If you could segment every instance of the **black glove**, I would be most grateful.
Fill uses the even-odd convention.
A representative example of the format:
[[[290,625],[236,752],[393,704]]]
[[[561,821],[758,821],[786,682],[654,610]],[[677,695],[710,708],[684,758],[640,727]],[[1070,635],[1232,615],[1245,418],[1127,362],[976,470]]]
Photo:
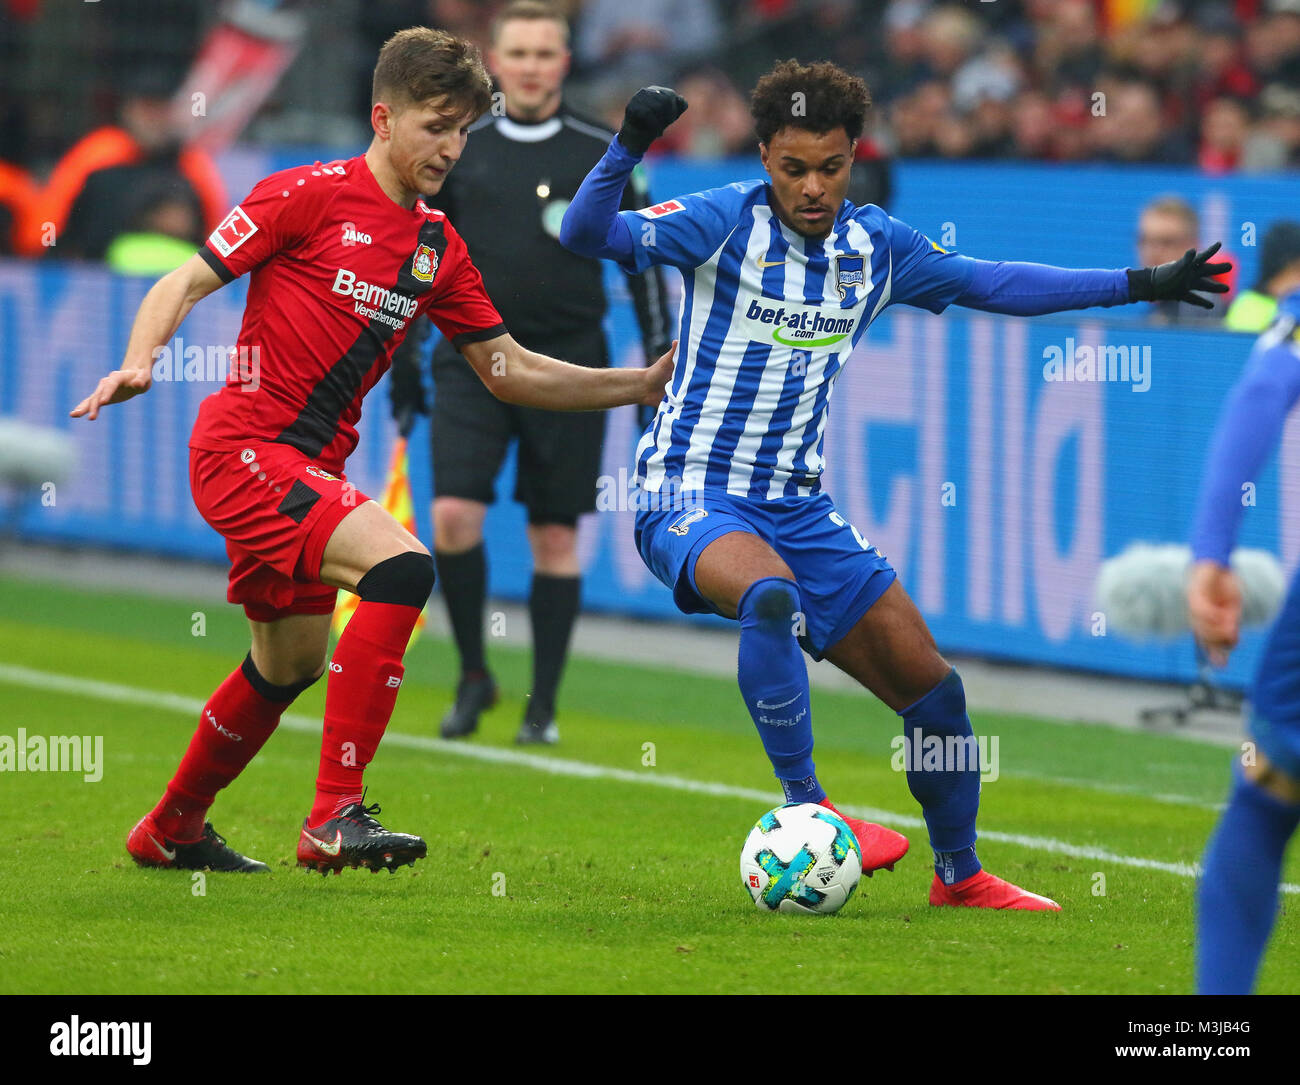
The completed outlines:
[[[640,89],[632,98],[626,107],[623,125],[618,134],[619,141],[628,152],[637,156],[644,155],[650,146],[687,108],[687,101],[669,87],[652,86]]]
[[[392,360],[390,378],[390,395],[392,415],[397,424],[400,436],[404,438],[408,437],[414,427],[417,415],[428,413],[421,375],[421,359],[424,354],[423,348],[428,338],[429,322],[422,318],[409,330],[407,338],[395,349]]]
[[[405,404],[399,407],[395,404],[393,410],[393,416],[397,424],[399,436],[404,439],[409,437],[415,426],[417,415],[428,413],[422,408],[416,408],[409,404]]]
[[[1212,264],[1206,263],[1222,246],[1218,241],[1199,254],[1189,248],[1182,258],[1154,267],[1127,270],[1131,301],[1155,301],[1174,300],[1196,305],[1211,310],[1214,302],[1193,291],[1217,294],[1228,293],[1228,284],[1215,281],[1213,277],[1231,270],[1232,264],[1226,261]]]

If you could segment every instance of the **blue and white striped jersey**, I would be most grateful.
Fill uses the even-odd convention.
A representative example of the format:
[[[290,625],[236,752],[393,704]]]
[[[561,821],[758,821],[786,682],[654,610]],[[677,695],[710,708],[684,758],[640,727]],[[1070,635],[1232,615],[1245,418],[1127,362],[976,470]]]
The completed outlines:
[[[921,234],[872,205],[858,207],[845,200],[828,237],[810,240],[782,224],[769,202],[769,187],[765,181],[748,181],[673,199],[644,210],[620,212],[632,235],[636,271],[658,263],[677,267],[684,277],[674,378],[637,450],[637,482],[644,490],[718,489],[757,500],[808,495],[819,492],[829,399],[841,368],[871,321],[889,304],[906,303],[940,312],[967,289],[976,261],[940,249]]]

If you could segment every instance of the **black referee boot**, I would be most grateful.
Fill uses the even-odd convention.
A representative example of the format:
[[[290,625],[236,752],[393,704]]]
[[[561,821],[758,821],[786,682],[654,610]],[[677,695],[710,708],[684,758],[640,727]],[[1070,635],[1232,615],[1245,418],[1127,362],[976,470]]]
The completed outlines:
[[[465,737],[477,731],[480,713],[496,704],[498,696],[496,684],[490,672],[483,671],[475,673],[463,675],[458,685],[455,703],[440,723],[440,735],[446,739]]]
[[[555,722],[553,711],[535,711],[530,701],[515,740],[518,745],[538,744],[545,745],[556,745],[559,740],[558,728]]]

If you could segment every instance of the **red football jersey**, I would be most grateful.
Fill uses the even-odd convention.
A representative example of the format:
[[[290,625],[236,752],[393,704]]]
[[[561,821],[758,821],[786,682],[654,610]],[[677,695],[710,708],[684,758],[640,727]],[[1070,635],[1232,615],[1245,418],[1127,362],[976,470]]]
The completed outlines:
[[[382,191],[362,156],[349,160],[294,168],[268,176],[221,222],[198,252],[225,282],[252,271],[238,348],[226,386],[202,402],[189,446],[207,450],[227,450],[253,438],[286,443],[338,471],[356,445],[362,398],[389,368],[391,355],[413,321],[424,312],[455,346],[504,334],[505,328],[459,235],[443,214],[418,201],[413,209],[401,208]]]

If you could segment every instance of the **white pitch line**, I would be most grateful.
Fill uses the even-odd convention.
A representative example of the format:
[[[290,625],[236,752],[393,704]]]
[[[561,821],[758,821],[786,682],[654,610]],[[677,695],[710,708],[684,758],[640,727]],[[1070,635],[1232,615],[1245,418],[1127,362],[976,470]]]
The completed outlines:
[[[778,793],[694,779],[658,772],[641,772],[501,748],[453,742],[389,730],[382,739],[385,745],[457,756],[485,762],[510,765],[567,777],[609,780],[706,795],[747,800],[769,807],[784,801]],[[102,700],[170,710],[197,717],[206,703],[198,698],[43,671],[0,662],[0,681],[23,687],[97,698]],[[1101,847],[1073,844],[1051,838],[980,829],[981,840],[1012,844],[1037,851],[1196,878],[1199,872],[1198,865],[1122,855]],[[853,816],[900,827],[924,828],[921,817],[868,807],[844,805],[842,809]],[[286,712],[280,726],[296,732],[320,734],[321,722],[311,717]],[[1283,883],[1280,890],[1289,894],[1300,894],[1300,884]]]
[[[1121,795],[1135,796],[1164,804],[1184,806],[1215,812],[1220,812],[1227,807],[1225,803],[1213,803],[1182,794],[1151,792],[1132,785],[1102,783],[1097,781],[1025,772],[1002,770],[1000,778],[1028,780],[1040,783],[1054,784]]]

